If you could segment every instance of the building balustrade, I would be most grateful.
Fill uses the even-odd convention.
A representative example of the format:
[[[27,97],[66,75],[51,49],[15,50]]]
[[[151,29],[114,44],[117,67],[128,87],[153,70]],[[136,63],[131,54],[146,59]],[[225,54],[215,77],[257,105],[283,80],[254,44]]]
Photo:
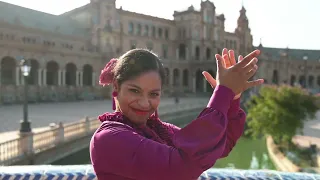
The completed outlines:
[[[61,123],[55,124],[54,123],[47,127],[42,128],[42,130],[37,132],[20,134],[18,135],[14,133],[15,137],[11,138],[5,137],[5,135],[1,134],[2,138],[0,140],[0,166],[5,164],[5,166],[14,164],[26,158],[31,157],[36,154],[66,143],[68,143],[83,137],[92,136],[93,132],[100,126],[100,121],[95,118],[86,117],[85,119],[78,122],[71,123],[65,124]],[[162,106],[159,107],[160,117],[166,117],[170,116],[172,117],[179,116],[185,112],[189,112],[193,110],[202,109],[205,105],[206,102],[202,99],[191,104],[185,104]]]
[[[33,86],[29,86],[28,101],[31,102],[57,102],[83,100],[87,100],[102,99],[103,97],[100,87],[86,87],[64,86],[41,86],[43,87],[37,86]],[[0,99],[0,104],[13,104],[22,102],[23,98],[22,92],[24,87],[10,86],[0,86],[0,92],[1,90]]]

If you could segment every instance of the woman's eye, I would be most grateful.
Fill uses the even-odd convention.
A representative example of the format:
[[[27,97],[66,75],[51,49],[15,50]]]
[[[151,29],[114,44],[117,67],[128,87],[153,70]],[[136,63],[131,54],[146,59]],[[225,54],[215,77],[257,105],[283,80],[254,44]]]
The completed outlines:
[[[135,93],[139,93],[139,91],[135,89],[130,89],[131,92]]]
[[[153,97],[159,96],[159,93],[151,93],[151,96],[155,96]]]

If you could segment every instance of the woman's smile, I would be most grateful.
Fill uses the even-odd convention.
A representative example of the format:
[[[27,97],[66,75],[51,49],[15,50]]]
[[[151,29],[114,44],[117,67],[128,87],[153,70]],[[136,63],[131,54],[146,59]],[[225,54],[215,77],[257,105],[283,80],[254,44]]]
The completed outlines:
[[[150,110],[142,110],[131,107],[130,108],[138,115],[143,115],[141,116],[149,114]]]

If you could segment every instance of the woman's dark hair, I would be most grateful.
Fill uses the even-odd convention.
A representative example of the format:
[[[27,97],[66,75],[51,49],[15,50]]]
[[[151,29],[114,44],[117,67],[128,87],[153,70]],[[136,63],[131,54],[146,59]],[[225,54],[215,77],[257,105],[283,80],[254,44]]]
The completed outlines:
[[[125,81],[136,77],[146,72],[155,71],[159,73],[161,80],[161,81],[163,85],[166,74],[165,76],[165,71],[163,65],[157,55],[150,51],[145,49],[134,49],[127,52],[120,57],[114,69],[114,78],[118,83],[120,85]]]

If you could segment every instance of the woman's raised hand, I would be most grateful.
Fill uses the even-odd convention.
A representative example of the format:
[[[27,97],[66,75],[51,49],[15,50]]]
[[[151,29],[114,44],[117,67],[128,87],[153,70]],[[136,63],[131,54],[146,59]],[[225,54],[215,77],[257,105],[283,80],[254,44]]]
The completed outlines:
[[[224,48],[222,52],[222,56],[224,61],[223,65],[227,68],[236,64],[235,55],[233,50],[229,50],[228,52],[228,49]],[[203,74],[205,78],[209,83],[214,89],[217,84],[216,81],[212,76],[211,74],[206,71],[205,71],[201,73]],[[243,58],[244,57],[240,55],[238,58],[238,62],[240,62]],[[241,94],[242,93],[238,94],[237,94],[234,99],[236,99],[240,98]]]
[[[256,57],[260,54],[260,50],[255,50],[241,60],[241,61],[234,65],[229,67],[230,68],[225,67],[224,62],[224,60],[222,56],[217,54],[215,57],[216,57],[217,65],[217,78],[216,76],[217,85],[222,85],[227,87],[231,89],[236,95],[239,94],[248,89],[255,86],[261,85],[264,81],[263,79],[254,80],[252,81],[248,81],[249,79],[250,78],[254,75],[258,68],[257,63],[258,59]]]
[[[238,63],[235,62],[234,53],[233,51],[229,51],[229,54],[227,49],[224,49],[222,55],[224,56],[216,55],[217,65],[217,81],[207,72],[203,72],[204,76],[211,85],[213,87],[220,84],[228,87],[233,90],[236,95],[235,99],[240,97],[241,93],[247,89],[251,88],[251,87],[259,85],[263,83],[263,79],[260,79],[248,82],[248,79],[254,75],[258,68],[256,64],[258,62],[256,57],[260,54],[260,50],[256,50],[251,53],[244,58],[240,55],[238,59]]]

